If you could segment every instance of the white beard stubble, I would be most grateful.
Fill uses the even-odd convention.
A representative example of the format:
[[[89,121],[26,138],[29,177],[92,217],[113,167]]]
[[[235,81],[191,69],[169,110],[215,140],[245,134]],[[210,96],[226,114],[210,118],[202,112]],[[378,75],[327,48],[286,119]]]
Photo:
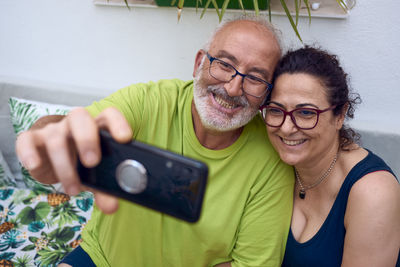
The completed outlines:
[[[218,85],[204,86],[202,81],[204,60],[200,65],[199,69],[194,78],[194,100],[195,106],[203,126],[209,129],[223,132],[224,131],[229,131],[237,129],[247,124],[258,112],[258,106],[251,106],[245,95],[233,98],[229,96],[223,86]],[[243,107],[241,110],[232,115],[225,114],[213,107],[212,103],[210,103],[209,94],[211,92],[225,99],[228,99]]]

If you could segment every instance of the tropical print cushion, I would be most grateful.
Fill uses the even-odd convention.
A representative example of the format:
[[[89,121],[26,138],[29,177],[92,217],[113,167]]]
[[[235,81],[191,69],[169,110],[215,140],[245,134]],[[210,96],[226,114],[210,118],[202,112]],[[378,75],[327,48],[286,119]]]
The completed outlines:
[[[5,161],[1,151],[0,152],[0,187],[7,186],[16,186],[17,184],[13,175],[8,166],[7,162]]]
[[[13,97],[9,98],[9,104],[11,120],[14,130],[17,135],[22,132],[28,130],[40,117],[48,115],[65,115],[74,107],[68,106],[48,103],[29,100]],[[44,193],[56,192],[60,188],[57,188],[53,185],[45,185],[40,183],[31,177],[27,170],[21,165],[21,177],[22,181],[27,188],[30,188],[36,191],[40,191]],[[18,177],[16,177],[17,183],[18,181]]]
[[[19,189],[12,187],[4,187],[0,189],[0,266],[56,266],[64,257],[68,253],[81,243],[81,232],[90,217],[93,207],[93,195],[87,192],[83,192],[76,196],[71,197],[62,193],[55,193],[43,194],[42,192],[26,189]]]

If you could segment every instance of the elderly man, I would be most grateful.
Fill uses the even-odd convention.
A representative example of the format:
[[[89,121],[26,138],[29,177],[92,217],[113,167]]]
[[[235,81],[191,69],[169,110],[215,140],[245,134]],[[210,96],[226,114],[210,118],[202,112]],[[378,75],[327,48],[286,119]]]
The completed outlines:
[[[125,142],[133,138],[206,162],[209,167],[209,177],[201,217],[197,223],[191,224],[135,204],[96,192],[96,205],[91,218],[82,233],[83,241],[80,247],[70,254],[68,264],[74,265],[121,266],[212,266],[220,264],[227,266],[280,266],[282,260],[291,217],[293,188],[293,170],[282,162],[269,143],[263,122],[258,113],[258,108],[268,94],[272,75],[281,54],[280,46],[272,28],[268,23],[260,19],[242,18],[227,22],[220,26],[205,47],[197,52],[193,73],[194,81],[164,80],[154,83],[131,85],[86,108],[75,109],[65,118],[47,117],[28,131],[20,135],[17,141],[17,152],[21,161],[39,181],[49,183],[60,181],[68,194],[75,194],[83,190],[74,167],[78,153],[85,166],[95,166],[101,158],[99,143],[99,129],[107,129],[117,142]]]

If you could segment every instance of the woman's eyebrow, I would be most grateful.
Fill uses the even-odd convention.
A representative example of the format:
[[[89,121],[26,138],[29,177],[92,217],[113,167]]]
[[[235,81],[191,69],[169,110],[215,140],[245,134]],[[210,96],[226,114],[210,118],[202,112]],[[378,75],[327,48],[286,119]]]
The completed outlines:
[[[284,105],[274,101],[269,101],[268,105],[269,104],[274,104],[280,107],[285,108]]]
[[[296,108],[300,108],[310,106],[312,106],[318,109],[320,108],[316,105],[311,103],[301,103],[303,104],[298,104],[297,103]]]
[[[297,103],[296,108],[301,108],[309,106],[312,106],[318,109],[320,108],[314,104],[310,103],[300,103],[302,104],[298,104]],[[274,101],[270,101],[269,104],[274,104],[278,106],[286,109],[284,105],[280,103]]]

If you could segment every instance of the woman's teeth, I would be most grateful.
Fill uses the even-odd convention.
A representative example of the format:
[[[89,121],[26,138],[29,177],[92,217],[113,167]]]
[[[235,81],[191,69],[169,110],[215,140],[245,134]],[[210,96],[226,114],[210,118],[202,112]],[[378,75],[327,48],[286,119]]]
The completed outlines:
[[[236,107],[238,105],[236,105],[232,103],[227,102],[222,98],[216,95],[214,95],[214,98],[218,104],[225,108],[230,109],[232,109]]]
[[[293,146],[301,144],[305,142],[306,141],[305,139],[299,140],[288,140],[281,138],[282,142],[290,146]]]

